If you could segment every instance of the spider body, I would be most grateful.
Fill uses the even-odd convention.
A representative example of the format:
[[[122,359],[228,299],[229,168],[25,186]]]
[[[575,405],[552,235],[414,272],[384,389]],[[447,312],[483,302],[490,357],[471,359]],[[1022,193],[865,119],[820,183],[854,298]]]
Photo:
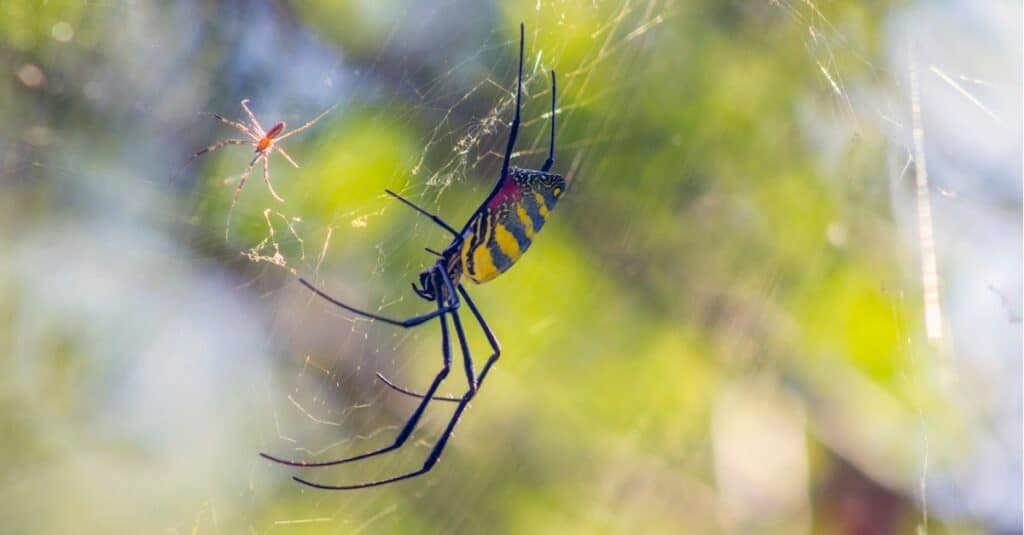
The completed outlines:
[[[507,175],[499,181],[494,190],[478,211],[470,218],[463,230],[461,238],[460,257],[463,272],[469,280],[479,284],[492,280],[507,270],[522,256],[532,243],[534,237],[541,229],[565,188],[565,178],[556,174],[512,167]]]
[[[204,113],[204,114],[233,127],[245,134],[249,139],[226,139],[194,153],[187,163],[190,163],[203,155],[229,145],[249,145],[254,147],[255,156],[241,176],[234,192],[228,217],[229,222],[235,205],[247,180],[257,163],[263,160],[263,177],[270,193],[278,202],[285,201],[275,190],[270,180],[269,159],[275,150],[297,169],[299,167],[293,158],[276,143],[302,131],[312,126],[337,106],[332,106],[305,124],[285,133],[285,122],[278,122],[266,132],[248,105],[249,99],[243,99],[240,104],[249,119],[248,123],[233,120],[214,113]],[[224,234],[227,236],[227,226]]]
[[[476,284],[490,281],[509,269],[529,248],[535,235],[540,231],[567,186],[565,180],[561,175],[548,172],[511,167],[505,177],[498,182],[490,194],[470,217],[460,233],[449,229],[456,238],[440,253],[434,253],[442,259],[438,262],[447,272],[450,279],[457,284],[463,275]],[[433,267],[420,274],[419,287],[413,286],[419,295],[430,302],[436,299],[432,284]],[[387,193],[419,210],[415,205],[389,190]]]
[[[324,299],[338,307],[360,316],[402,328],[412,328],[437,319],[441,330],[442,366],[425,392],[421,394],[396,385],[379,373],[379,378],[392,389],[419,400],[418,405],[390,445],[347,458],[323,462],[293,461],[261,453],[264,458],[282,464],[303,468],[334,466],[377,456],[396,450],[406,444],[431,401],[447,401],[457,405],[444,430],[419,469],[376,481],[350,485],[324,485],[293,476],[297,482],[316,488],[331,490],[347,490],[373,487],[413,478],[428,472],[436,465],[459,419],[477,393],[492,366],[499,358],[501,350],[498,340],[461,282],[463,276],[476,284],[490,281],[509,269],[529,247],[566,188],[566,181],[562,176],[549,172],[554,162],[556,84],[553,70],[551,92],[551,133],[548,157],[539,171],[509,166],[521,121],[520,115],[524,41],[523,28],[520,24],[519,68],[515,112],[499,178],[493,189],[467,221],[461,231],[414,203],[391,191],[386,192],[428,218],[451,234],[453,240],[440,252],[426,249],[438,258],[431,267],[421,273],[418,282],[412,284],[413,291],[426,301],[435,303],[435,310],[402,321],[356,308],[330,296],[305,279],[298,281]],[[463,303],[468,307],[493,351],[477,375],[460,316],[460,307]],[[451,370],[453,353],[450,325],[454,327],[455,336],[462,358],[468,388],[460,397],[437,396],[438,389]]]
[[[279,122],[270,129],[258,142],[254,152],[261,154],[267,152],[267,150],[271,148],[277,136],[284,130],[286,126],[284,122]]]

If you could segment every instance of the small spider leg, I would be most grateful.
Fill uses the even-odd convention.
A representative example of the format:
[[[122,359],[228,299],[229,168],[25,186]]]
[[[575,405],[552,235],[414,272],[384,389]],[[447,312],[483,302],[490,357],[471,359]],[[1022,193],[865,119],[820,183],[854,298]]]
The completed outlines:
[[[524,47],[524,26],[521,22],[520,27],[520,43],[517,87],[516,92],[515,115],[511,127],[507,146],[502,165],[501,178],[503,179],[507,176],[512,152],[514,147],[521,121],[521,97]]]
[[[548,156],[541,169],[542,172],[548,172],[554,163],[555,137],[555,122],[556,100],[556,75],[554,69],[551,72],[552,85],[551,92],[552,96],[551,101],[551,108],[550,143]]]
[[[270,162],[269,154],[264,154],[263,165],[264,163],[264,179],[271,194],[277,201],[281,202],[285,202],[283,198],[278,195],[273,186],[270,179],[269,166],[269,160]]]
[[[459,232],[438,216],[420,207],[411,201],[388,189],[384,191],[389,195],[402,202],[433,221],[435,223],[443,228],[457,238],[460,236]]]
[[[285,158],[296,168],[299,168],[299,166],[283,149],[279,147],[275,143],[274,148],[276,150]]]
[[[228,239],[231,219],[233,214],[233,210],[239,198],[241,192],[246,182],[259,158],[265,155],[261,153],[252,161],[243,173],[236,187],[228,213],[225,228],[225,239]]]
[[[478,389],[489,370],[496,361],[500,358],[501,352],[501,347],[495,335],[485,320],[477,307],[461,283],[457,287],[459,292],[480,326],[492,349],[492,353],[486,362],[479,375],[475,381]],[[413,397],[422,398],[424,395],[399,386],[389,380],[379,373],[377,375],[380,380],[397,392]],[[461,401],[460,399],[446,396],[434,396],[433,399],[437,401]]]
[[[239,197],[242,189],[253,169],[256,164],[260,158],[264,156],[263,154],[259,154],[248,166],[244,172],[241,177],[234,193],[232,204],[232,208],[233,208]]]
[[[450,289],[447,293],[450,297],[447,305],[434,311],[405,320],[398,320],[367,312],[348,305],[328,295],[303,278],[299,278],[299,282],[324,299],[338,307],[367,318],[377,320],[392,325],[404,328],[411,328],[458,308],[460,303],[458,298],[455,294],[450,278],[443,266],[438,263],[441,276],[446,286]]]
[[[199,114],[211,117],[236,128],[242,131],[257,141],[263,136],[260,136],[248,126],[243,123],[229,119],[218,114],[209,112],[202,112]]]
[[[440,458],[462,414],[478,391],[479,382],[476,387],[471,387],[460,400],[443,433],[435,444],[421,468],[412,472],[390,478],[362,484],[341,486],[325,485],[311,482],[296,476],[292,479],[302,484],[316,488],[327,490],[353,490],[378,486],[413,478],[424,474],[432,469]],[[465,358],[469,358],[468,345],[465,340],[464,334],[459,327],[457,315],[453,313],[452,318],[456,326],[456,332],[460,339],[460,346]],[[433,392],[431,390],[422,402],[426,403]],[[494,356],[488,362],[493,362]]]
[[[420,402],[399,433],[390,445],[365,453],[338,460],[323,462],[312,463],[301,461],[290,461],[277,458],[265,453],[259,454],[266,459],[286,465],[306,468],[338,465],[380,455],[400,448],[409,438],[425,411],[433,395],[450,372],[452,360],[452,349],[447,318],[443,313],[439,318],[441,323],[443,367],[436,375],[429,388],[428,393]],[[442,301],[438,299],[438,311],[442,311],[445,307]],[[465,341],[460,339],[463,349],[465,349]],[[436,279],[441,277],[435,274]]]
[[[260,138],[265,137],[266,133],[262,126],[259,122],[254,114],[248,106],[249,99],[243,99],[240,104],[250,119],[252,123],[256,128]]]
[[[279,141],[285,139],[310,127],[317,123],[321,119],[336,108],[338,104],[334,104],[323,112],[305,124],[282,135],[276,138]]]
[[[227,139],[214,144],[199,151],[193,154],[186,164],[190,163],[204,154],[214,151],[227,145],[250,145],[253,143],[247,140],[235,139]]]

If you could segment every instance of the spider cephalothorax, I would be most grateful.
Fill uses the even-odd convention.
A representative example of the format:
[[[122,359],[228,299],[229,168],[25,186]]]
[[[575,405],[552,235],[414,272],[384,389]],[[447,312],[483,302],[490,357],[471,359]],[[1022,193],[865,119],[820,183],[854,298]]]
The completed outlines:
[[[501,353],[500,344],[460,280],[464,276],[477,284],[492,280],[512,266],[531,244],[565,189],[566,181],[562,176],[548,172],[554,161],[555,119],[555,74],[552,70],[551,105],[551,136],[548,156],[540,170],[520,169],[509,165],[521,121],[520,117],[523,58],[523,29],[520,25],[519,74],[516,95],[516,109],[499,178],[491,192],[459,231],[440,218],[394,192],[386,192],[429,218],[452,235],[452,240],[442,252],[426,249],[438,258],[432,266],[420,274],[418,283],[412,283],[412,289],[420,297],[437,305],[434,311],[405,320],[397,320],[350,306],[328,295],[303,278],[300,282],[334,305],[361,316],[408,329],[438,318],[441,329],[443,366],[425,392],[421,394],[395,385],[382,375],[377,375],[385,384],[399,392],[420,399],[418,406],[390,445],[362,454],[342,459],[323,462],[289,461],[261,453],[264,458],[287,465],[306,468],[338,465],[380,455],[397,449],[406,443],[431,401],[446,401],[458,404],[440,437],[419,469],[382,480],[352,485],[324,485],[293,477],[300,483],[321,489],[338,490],[366,488],[404,480],[424,474],[436,465],[459,419]],[[465,303],[479,325],[492,350],[480,373],[476,373],[459,313],[460,303]],[[452,345],[448,320],[453,326],[462,356],[468,387],[461,397],[445,397],[436,394],[441,383],[448,375],[452,362]]]
[[[442,258],[432,267],[420,273],[419,278],[419,283],[413,283],[412,287],[415,293],[429,302],[438,301],[446,301],[450,299],[444,280],[448,280],[457,285],[461,276],[461,268],[458,263],[457,250],[452,248],[438,256]],[[447,276],[443,278],[438,276],[442,270],[447,271]]]

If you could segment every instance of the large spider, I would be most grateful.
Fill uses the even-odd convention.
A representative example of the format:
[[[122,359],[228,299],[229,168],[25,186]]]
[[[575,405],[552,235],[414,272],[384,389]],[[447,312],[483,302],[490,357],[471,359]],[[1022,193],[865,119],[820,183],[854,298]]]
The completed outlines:
[[[315,483],[293,476],[297,482],[320,489],[341,490],[367,488],[413,478],[431,470],[440,458],[460,417],[476,394],[491,367],[500,356],[500,344],[460,280],[463,275],[476,284],[490,281],[511,267],[529,247],[535,234],[541,230],[549,214],[565,190],[566,182],[562,176],[548,172],[554,163],[556,82],[552,71],[550,143],[548,157],[539,171],[509,166],[520,124],[524,31],[521,23],[520,31],[519,64],[514,116],[499,178],[492,191],[459,231],[440,218],[390,190],[386,192],[428,218],[453,235],[453,240],[440,253],[427,249],[440,258],[433,266],[420,274],[419,284],[413,283],[412,288],[419,297],[437,304],[436,310],[404,320],[397,320],[355,308],[332,297],[301,277],[300,282],[325,300],[352,313],[402,328],[412,328],[437,318],[441,328],[443,365],[425,393],[421,394],[399,387],[378,374],[387,385],[404,394],[421,399],[419,404],[390,445],[362,454],[327,462],[289,461],[261,452],[264,458],[286,465],[305,468],[333,466],[376,456],[396,450],[406,443],[431,400],[454,402],[458,405],[440,437],[419,469],[389,478],[360,484],[335,486]],[[492,353],[477,376],[474,371],[474,365],[459,315],[460,297],[465,301],[492,348]],[[434,395],[452,367],[452,351],[448,321],[450,317],[463,358],[468,388],[460,398]]]
[[[249,99],[244,99],[240,103],[250,121],[248,125],[242,122],[232,120],[215,113],[204,112],[203,115],[207,115],[236,128],[247,135],[251,139],[226,139],[205,148],[193,154],[187,163],[191,162],[203,155],[228,145],[250,145],[254,147],[255,156],[244,172],[235,190],[229,214],[233,209],[239,197],[240,193],[255,165],[262,159],[264,164],[264,179],[271,194],[278,202],[285,202],[274,189],[270,179],[269,164],[269,156],[276,150],[296,168],[300,167],[289,154],[276,144],[277,143],[316,124],[321,118],[334,109],[337,105],[332,106],[305,124],[291,131],[285,132],[286,123],[280,121],[266,132],[248,106]]]

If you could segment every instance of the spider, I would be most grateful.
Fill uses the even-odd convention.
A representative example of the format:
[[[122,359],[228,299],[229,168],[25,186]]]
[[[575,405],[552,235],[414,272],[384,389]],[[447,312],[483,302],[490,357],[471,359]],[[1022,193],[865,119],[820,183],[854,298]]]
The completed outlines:
[[[202,114],[212,117],[245,133],[250,139],[226,139],[203,149],[193,154],[186,165],[203,155],[228,145],[250,145],[254,147],[255,156],[242,175],[236,188],[229,213],[229,217],[239,197],[241,191],[255,165],[262,159],[264,164],[264,179],[272,196],[279,202],[284,202],[283,198],[276,192],[270,180],[269,165],[269,158],[275,149],[296,168],[300,167],[290,155],[277,145],[277,143],[316,124],[321,118],[334,109],[337,105],[332,106],[310,121],[295,129],[285,132],[286,122],[279,122],[269,129],[265,131],[248,105],[249,99],[243,99],[240,103],[250,121],[248,125],[242,122],[232,120],[218,114],[205,112]]]
[[[457,406],[441,435],[419,469],[381,480],[349,485],[327,485],[312,482],[296,476],[293,480],[311,487],[330,490],[362,489],[393,483],[423,475],[432,469],[440,458],[460,417],[479,390],[488,372],[500,356],[501,350],[498,340],[460,280],[464,276],[476,284],[492,280],[510,268],[526,250],[565,190],[566,182],[562,176],[549,172],[554,162],[556,85],[555,74],[552,70],[550,142],[547,158],[539,171],[509,166],[520,125],[524,36],[522,23],[520,33],[518,78],[515,101],[516,108],[499,177],[491,192],[459,231],[439,217],[390,190],[385,192],[430,219],[454,237],[442,252],[426,249],[439,258],[434,265],[420,274],[418,283],[412,283],[413,290],[421,299],[436,303],[436,310],[404,320],[393,319],[359,309],[337,300],[303,278],[298,281],[317,295],[336,306],[360,316],[403,328],[412,328],[437,318],[441,328],[443,365],[425,392],[421,394],[400,387],[377,374],[385,384],[399,392],[420,399],[419,403],[391,444],[362,454],[326,462],[290,461],[262,453],[262,457],[281,464],[305,468],[333,466],[378,456],[401,448],[407,442],[431,400],[454,402]],[[459,313],[460,304],[464,300],[490,345],[492,353],[476,376],[474,366]],[[449,373],[452,362],[452,347],[449,329],[449,318],[454,328],[464,364],[468,388],[460,398],[435,395],[440,385]]]

